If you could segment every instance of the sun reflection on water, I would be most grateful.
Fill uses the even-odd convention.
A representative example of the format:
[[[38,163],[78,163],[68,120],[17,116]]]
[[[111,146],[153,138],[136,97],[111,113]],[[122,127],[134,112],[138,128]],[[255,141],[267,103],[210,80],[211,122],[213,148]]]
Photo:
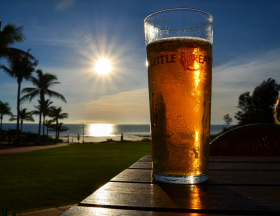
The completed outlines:
[[[113,125],[111,124],[91,124],[90,127],[89,132],[89,136],[104,137],[108,136],[112,136],[113,134],[112,135],[113,129]]]

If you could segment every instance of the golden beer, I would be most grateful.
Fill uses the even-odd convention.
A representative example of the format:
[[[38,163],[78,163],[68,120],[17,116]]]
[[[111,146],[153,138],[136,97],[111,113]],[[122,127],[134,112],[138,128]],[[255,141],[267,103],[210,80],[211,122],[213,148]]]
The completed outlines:
[[[188,176],[187,182],[192,183],[191,178],[205,176],[204,182],[207,178],[208,168],[208,151],[210,135],[211,88],[212,78],[212,43],[207,40],[193,37],[173,37],[156,40],[147,44],[147,52],[148,70],[151,124],[152,142],[153,172],[154,179],[161,181],[157,176]]]

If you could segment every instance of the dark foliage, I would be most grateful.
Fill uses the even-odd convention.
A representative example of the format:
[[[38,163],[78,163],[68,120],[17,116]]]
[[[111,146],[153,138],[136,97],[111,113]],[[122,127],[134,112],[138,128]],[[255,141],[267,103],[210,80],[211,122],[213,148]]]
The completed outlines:
[[[235,114],[235,118],[239,121],[238,124],[243,125],[257,123],[274,123],[274,119],[273,114],[274,105],[278,97],[280,89],[280,85],[276,83],[275,79],[269,78],[268,80],[264,81],[258,86],[254,90],[252,96],[248,91],[240,95],[237,108],[242,109]]]

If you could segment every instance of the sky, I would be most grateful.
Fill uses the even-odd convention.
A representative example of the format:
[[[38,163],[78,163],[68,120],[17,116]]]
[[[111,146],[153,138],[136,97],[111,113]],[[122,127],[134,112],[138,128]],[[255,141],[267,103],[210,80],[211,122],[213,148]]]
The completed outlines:
[[[53,105],[62,107],[63,111],[69,114],[69,118],[62,121],[66,123],[88,124],[93,123],[128,124],[150,124],[149,109],[148,84],[146,63],[146,53],[144,35],[144,18],[153,12],[168,8],[184,7],[197,8],[209,12],[213,17],[213,65],[211,124],[224,124],[223,116],[228,113],[233,119],[233,124],[238,123],[234,116],[238,110],[237,105],[239,95],[247,91],[252,92],[256,86],[269,78],[274,78],[280,84],[280,30],[279,26],[280,14],[280,1],[268,0],[238,0],[226,1],[222,0],[200,1],[177,0],[173,1],[158,0],[63,0],[1,0],[0,5],[0,18],[2,22],[2,28],[10,22],[18,26],[23,26],[26,41],[12,46],[26,51],[31,48],[30,52],[39,62],[37,69],[41,69],[45,73],[55,74],[61,84],[50,89],[63,95],[67,99],[67,104],[52,97]],[[16,113],[17,81],[0,70],[0,101],[9,103],[14,114]],[[94,70],[95,62],[101,58],[108,58],[112,63],[112,72],[105,76],[98,75]],[[31,111],[37,103],[36,99],[30,102],[25,102],[20,106]],[[32,87],[31,82],[23,81],[22,88]],[[2,122],[9,122],[7,115]],[[1,59],[0,64],[6,64],[5,60]]]

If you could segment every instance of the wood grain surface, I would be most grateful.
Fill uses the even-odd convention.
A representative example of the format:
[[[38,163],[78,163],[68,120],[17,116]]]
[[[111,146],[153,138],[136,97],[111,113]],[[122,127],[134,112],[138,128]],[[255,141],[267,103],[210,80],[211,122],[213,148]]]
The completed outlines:
[[[151,156],[145,156],[116,176],[109,182],[80,202],[79,206],[74,207],[63,214],[63,216],[82,215],[148,215],[165,216],[169,215],[180,216],[186,215],[195,216],[250,215],[280,215],[280,158],[276,157],[210,157],[209,172],[209,181],[202,184],[194,185],[182,185],[166,184],[153,181],[152,176],[152,160]]]
[[[92,215],[101,216],[169,216],[171,213],[169,212],[163,212],[149,211],[129,210],[118,209],[99,207],[93,207],[75,206],[63,214],[62,216],[71,216],[75,215],[80,216],[94,216]],[[225,216],[225,214],[210,214],[190,213],[172,213],[172,215],[173,216]],[[241,215],[239,216],[243,216],[245,215]]]

